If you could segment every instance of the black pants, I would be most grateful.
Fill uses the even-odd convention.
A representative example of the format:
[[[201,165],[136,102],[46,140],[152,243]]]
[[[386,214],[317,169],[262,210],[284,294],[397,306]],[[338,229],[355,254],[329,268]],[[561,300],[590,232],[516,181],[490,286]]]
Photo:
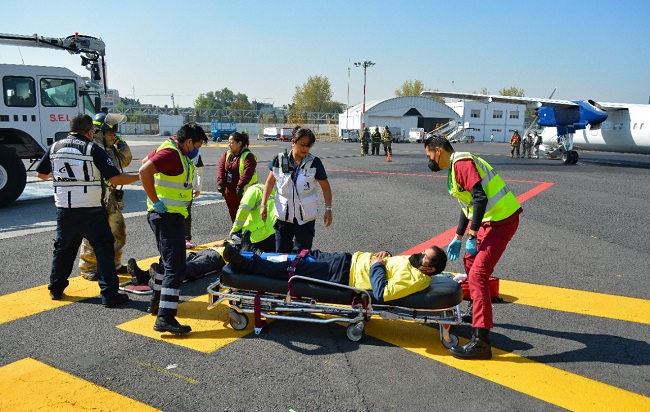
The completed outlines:
[[[57,294],[61,294],[69,284],[68,279],[71,273],[82,239],[86,238],[94,250],[97,261],[97,271],[102,303],[114,298],[119,290],[119,283],[114,262],[114,238],[109,225],[106,210],[101,208],[57,208],[57,224],[51,273],[48,289]]]
[[[309,250],[312,248],[313,240],[315,233],[315,220],[307,222],[300,226],[295,219],[293,223],[277,220],[274,226],[276,239],[276,252],[283,253],[299,253],[300,251],[305,249]]]
[[[160,262],[164,270],[164,275],[161,280],[157,275],[154,284],[154,300],[160,299],[158,316],[176,316],[181,285],[184,278],[186,267],[186,261],[184,217],[179,213],[164,213],[148,212],[148,221],[155,235],[157,247],[160,255]]]
[[[351,260],[351,254],[347,253],[331,253],[314,250],[307,255],[313,257],[314,261],[307,261],[307,259],[302,259],[296,268],[296,274],[307,277],[348,285],[350,272]],[[278,277],[286,279],[288,275],[287,268],[291,265],[291,261],[283,262],[276,262],[263,259],[257,255],[253,255],[252,259],[251,272],[258,274],[265,274],[274,277]]]
[[[260,254],[264,252],[276,252],[276,238],[274,234],[259,242],[251,242],[250,236],[251,232],[247,230],[243,230],[242,236],[241,251],[248,251],[253,252],[256,254]]]
[[[215,271],[221,271],[225,263],[221,255],[213,249],[209,248],[195,253],[193,252],[188,254],[186,258],[186,268],[184,277],[188,280],[193,280],[204,276],[208,273]]]

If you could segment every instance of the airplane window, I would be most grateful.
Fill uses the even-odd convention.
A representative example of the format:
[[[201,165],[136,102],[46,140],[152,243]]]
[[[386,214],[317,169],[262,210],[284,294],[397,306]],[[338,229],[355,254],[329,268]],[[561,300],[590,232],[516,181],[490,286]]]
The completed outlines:
[[[641,123],[640,128],[638,129],[643,130],[644,124],[645,123]]]
[[[637,126],[637,123],[635,123],[633,127],[633,130],[636,130]]]

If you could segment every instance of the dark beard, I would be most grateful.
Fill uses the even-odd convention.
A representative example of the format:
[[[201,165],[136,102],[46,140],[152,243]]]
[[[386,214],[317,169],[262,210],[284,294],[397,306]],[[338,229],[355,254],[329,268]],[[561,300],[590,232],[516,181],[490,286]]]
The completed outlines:
[[[418,268],[422,266],[423,266],[423,254],[421,253],[417,253],[410,256],[409,257],[409,262],[413,267]]]

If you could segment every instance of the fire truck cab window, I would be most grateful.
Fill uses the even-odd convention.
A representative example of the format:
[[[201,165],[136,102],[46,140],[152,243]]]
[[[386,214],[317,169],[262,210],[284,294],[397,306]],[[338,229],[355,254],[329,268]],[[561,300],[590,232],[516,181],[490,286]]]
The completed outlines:
[[[36,104],[35,82],[33,78],[29,77],[5,76],[3,79],[3,92],[4,104],[8,107],[34,107]]]
[[[42,105],[48,107],[77,107],[77,92],[76,81],[68,79],[44,78],[40,80],[40,90]]]

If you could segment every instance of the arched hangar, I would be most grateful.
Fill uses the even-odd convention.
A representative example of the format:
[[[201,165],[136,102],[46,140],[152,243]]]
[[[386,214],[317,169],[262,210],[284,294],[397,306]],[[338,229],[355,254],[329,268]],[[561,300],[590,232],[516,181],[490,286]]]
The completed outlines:
[[[460,116],[446,104],[433,99],[421,96],[405,96],[365,102],[365,115],[363,115],[363,103],[351,107],[345,112],[339,114],[339,136],[343,135],[341,130],[360,130],[364,124],[372,130],[377,126],[381,129],[385,126],[389,126],[392,131],[402,130],[402,136],[408,135],[409,128],[423,128],[428,131],[447,123],[451,120],[460,121]]]

